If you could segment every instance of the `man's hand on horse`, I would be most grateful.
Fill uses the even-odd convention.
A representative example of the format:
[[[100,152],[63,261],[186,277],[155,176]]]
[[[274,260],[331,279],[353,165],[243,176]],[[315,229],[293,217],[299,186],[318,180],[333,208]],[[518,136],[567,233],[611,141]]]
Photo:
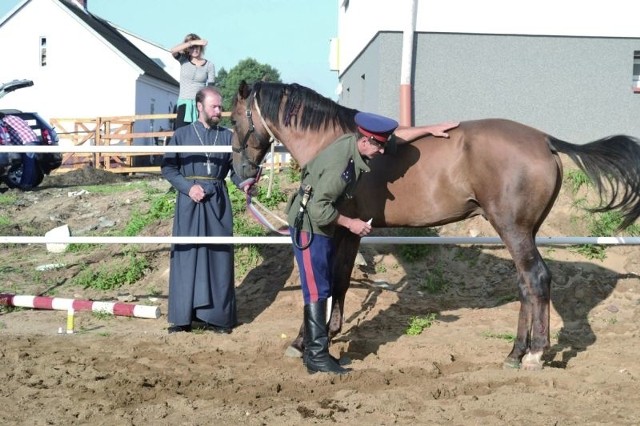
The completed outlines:
[[[449,138],[448,130],[458,127],[459,123],[451,121],[438,124],[410,127],[412,126],[399,126],[394,133],[396,137],[396,143],[401,144],[410,143],[420,138],[430,135],[436,137]]]
[[[447,131],[458,127],[459,122],[447,122],[430,126],[432,127],[431,134],[436,137],[450,138]]]

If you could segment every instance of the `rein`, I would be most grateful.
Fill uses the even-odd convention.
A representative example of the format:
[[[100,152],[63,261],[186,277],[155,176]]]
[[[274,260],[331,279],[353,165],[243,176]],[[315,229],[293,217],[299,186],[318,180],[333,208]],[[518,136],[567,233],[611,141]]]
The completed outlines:
[[[290,233],[287,222],[283,221],[282,219],[271,212],[264,206],[257,201],[252,201],[252,197],[251,194],[246,194],[246,199],[247,209],[257,221],[270,230],[277,233],[282,235],[289,236]],[[283,224],[281,227],[277,228],[254,206],[254,203],[259,206]]]

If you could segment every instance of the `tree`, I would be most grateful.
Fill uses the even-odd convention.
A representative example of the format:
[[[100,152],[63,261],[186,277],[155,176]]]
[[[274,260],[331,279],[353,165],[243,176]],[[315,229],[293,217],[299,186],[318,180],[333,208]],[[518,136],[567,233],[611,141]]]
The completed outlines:
[[[225,111],[230,111],[232,106],[234,97],[236,94],[241,81],[244,80],[250,84],[259,81],[281,82],[279,71],[269,65],[260,63],[256,60],[252,58],[248,58],[241,61],[228,72],[222,67],[217,76],[217,84],[223,96],[223,106]]]

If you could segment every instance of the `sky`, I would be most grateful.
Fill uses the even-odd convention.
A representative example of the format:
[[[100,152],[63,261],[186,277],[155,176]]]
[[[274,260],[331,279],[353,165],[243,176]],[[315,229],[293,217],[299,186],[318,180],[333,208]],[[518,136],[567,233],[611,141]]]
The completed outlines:
[[[270,65],[279,71],[283,82],[302,84],[331,99],[337,100],[336,90],[338,83],[337,72],[329,70],[329,40],[337,35],[337,2],[333,0],[192,0],[185,1],[168,0],[87,0],[88,11],[145,39],[168,49],[181,42],[186,34],[193,32],[209,41],[204,57],[214,62],[217,70],[224,68],[228,71],[243,59],[253,58],[261,63]],[[0,0],[0,18],[22,1],[20,0]]]

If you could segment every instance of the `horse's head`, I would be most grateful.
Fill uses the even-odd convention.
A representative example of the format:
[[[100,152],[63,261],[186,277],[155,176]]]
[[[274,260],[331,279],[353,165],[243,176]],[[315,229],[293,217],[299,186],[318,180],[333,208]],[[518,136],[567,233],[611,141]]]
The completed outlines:
[[[231,118],[234,128],[234,133],[232,141],[233,159],[233,165],[235,173],[243,179],[255,178],[259,172],[261,163],[268,151],[272,140],[261,120],[254,122],[254,116],[257,106],[255,98],[256,94],[255,89],[250,86],[243,80],[240,85],[233,103]]]
[[[236,174],[244,179],[254,178],[259,174],[260,164],[266,155],[272,142],[277,141],[283,144],[299,165],[303,166],[338,137],[346,132],[355,130],[354,118],[356,110],[344,107],[308,88],[295,84],[257,82],[251,87],[243,80],[234,99],[231,117],[234,124],[233,151],[233,163]]]

